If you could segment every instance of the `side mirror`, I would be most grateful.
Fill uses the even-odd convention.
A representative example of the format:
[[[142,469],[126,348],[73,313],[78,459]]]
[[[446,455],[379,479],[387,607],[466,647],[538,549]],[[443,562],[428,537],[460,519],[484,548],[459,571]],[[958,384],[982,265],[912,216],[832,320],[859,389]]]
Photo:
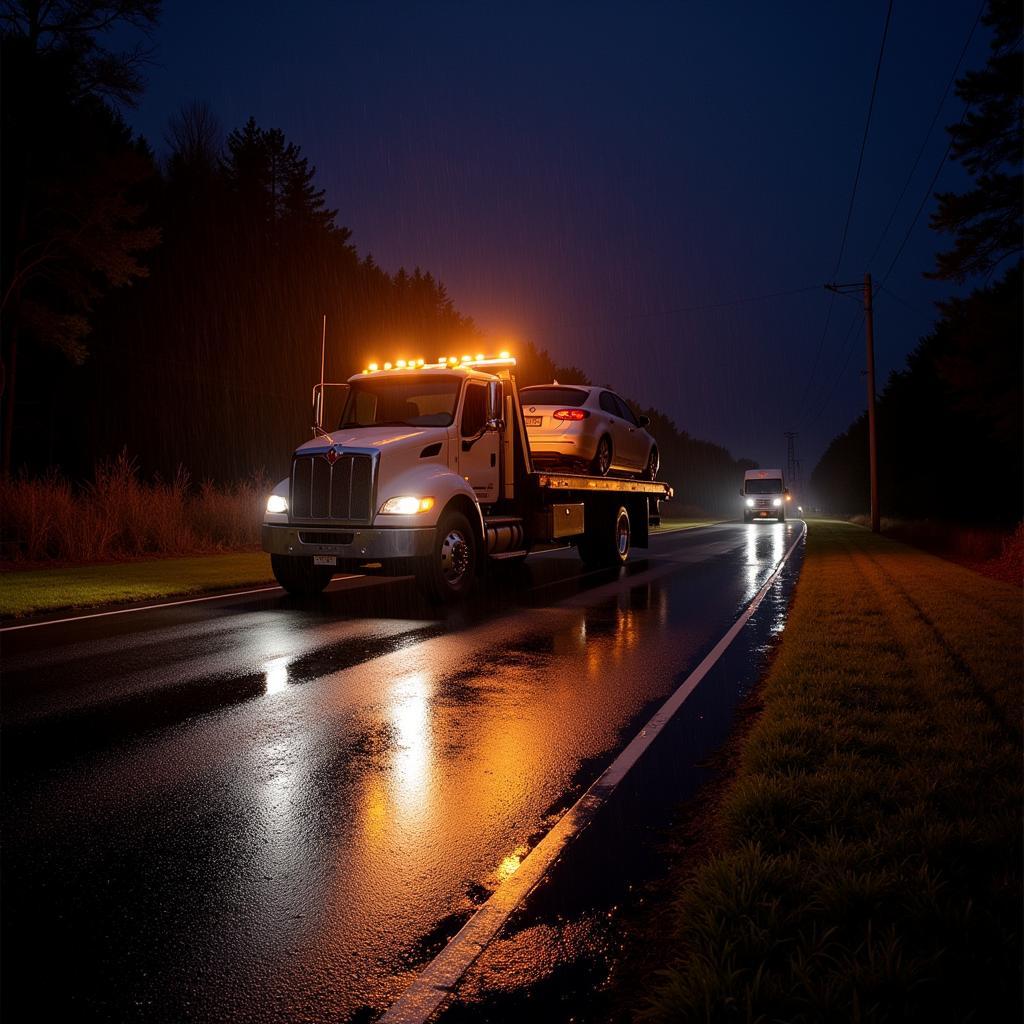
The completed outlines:
[[[502,414],[502,386],[500,381],[489,381],[487,385],[486,420],[485,429],[489,431],[501,430],[504,425]]]
[[[638,417],[638,423],[641,428],[647,428],[650,424],[650,417],[642,415]]]

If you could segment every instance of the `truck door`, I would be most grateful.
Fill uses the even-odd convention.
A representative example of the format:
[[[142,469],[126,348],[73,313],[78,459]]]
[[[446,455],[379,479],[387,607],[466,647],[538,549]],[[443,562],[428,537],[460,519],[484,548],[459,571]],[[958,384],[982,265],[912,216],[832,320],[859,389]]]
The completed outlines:
[[[487,411],[487,387],[485,382],[471,380],[466,383],[459,425],[458,456],[460,474],[468,480],[481,504],[491,504],[499,499],[499,479],[498,458],[499,432],[485,430]]]

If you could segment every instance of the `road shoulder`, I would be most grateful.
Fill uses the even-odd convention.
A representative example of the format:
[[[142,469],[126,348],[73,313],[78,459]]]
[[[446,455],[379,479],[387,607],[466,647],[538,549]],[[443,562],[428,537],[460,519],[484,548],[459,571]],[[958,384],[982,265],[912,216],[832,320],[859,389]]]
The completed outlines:
[[[765,709],[737,747],[731,781],[702,797],[706,808],[685,813],[670,841],[670,855],[684,855],[652,892],[626,940],[626,964],[615,997],[625,1016],[664,1021],[730,1014],[767,1019],[855,1019],[871,1007],[879,1019],[1020,1019],[1021,964],[1020,591],[849,524],[811,522],[802,574],[780,648],[760,691]],[[709,842],[693,843],[693,820],[698,813]]]

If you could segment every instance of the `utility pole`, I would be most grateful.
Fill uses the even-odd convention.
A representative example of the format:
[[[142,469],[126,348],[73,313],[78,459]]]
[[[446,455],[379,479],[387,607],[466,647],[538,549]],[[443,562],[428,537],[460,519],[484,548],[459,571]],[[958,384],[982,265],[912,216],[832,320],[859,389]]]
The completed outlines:
[[[873,333],[873,294],[871,273],[865,273],[863,284],[826,284],[825,289],[840,294],[844,294],[862,289],[866,332],[866,367],[869,446],[870,508],[871,530],[877,534],[880,530],[880,520],[878,484],[876,414],[874,342]]]

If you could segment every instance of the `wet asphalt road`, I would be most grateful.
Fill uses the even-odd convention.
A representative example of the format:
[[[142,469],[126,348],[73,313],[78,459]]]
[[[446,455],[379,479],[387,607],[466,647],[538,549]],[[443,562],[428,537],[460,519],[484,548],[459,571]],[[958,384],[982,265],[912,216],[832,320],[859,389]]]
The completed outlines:
[[[323,600],[301,602],[274,594],[165,609],[4,634],[0,722],[3,826],[2,907],[5,1015],[122,1021],[339,1021],[371,1019],[397,996],[422,964],[509,872],[661,701],[729,628],[802,528],[793,523],[718,526],[660,536],[621,573],[587,573],[572,551],[551,552],[510,569],[469,607],[438,613],[419,603],[409,581],[337,581]]]

